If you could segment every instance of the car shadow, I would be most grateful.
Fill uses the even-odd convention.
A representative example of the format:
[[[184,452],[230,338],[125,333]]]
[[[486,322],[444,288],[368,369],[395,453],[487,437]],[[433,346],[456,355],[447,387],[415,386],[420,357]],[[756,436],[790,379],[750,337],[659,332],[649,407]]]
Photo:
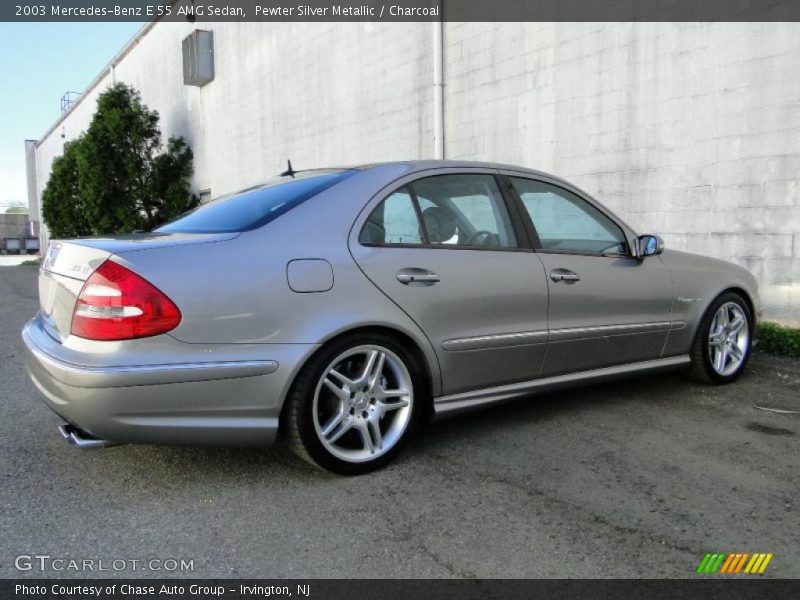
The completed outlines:
[[[433,435],[425,437],[439,438],[462,435],[465,430],[484,430],[489,436],[518,422],[543,422],[585,410],[589,406],[606,405],[623,403],[640,402],[642,398],[651,396],[654,389],[669,389],[671,393],[678,394],[683,390],[694,390],[698,385],[675,373],[670,373],[641,377],[633,377],[610,382],[593,384],[566,390],[531,395],[485,407],[456,416],[433,421],[424,428]]]
[[[482,438],[495,438],[524,423],[543,424],[556,419],[563,419],[599,405],[632,404],[650,400],[654,389],[667,390],[666,395],[678,397],[694,389],[698,386],[677,374],[661,374],[587,386],[570,390],[528,396],[420,426],[396,464],[404,465],[425,459],[426,454],[447,454],[454,443],[467,439],[479,443]],[[147,465],[157,466],[160,472],[192,479],[201,477],[206,481],[223,481],[231,478],[268,481],[278,479],[288,482],[312,479],[320,481],[335,479],[340,477],[313,467],[295,455],[281,442],[269,448],[122,445],[91,453],[96,456],[95,467],[105,471],[104,476],[116,477],[126,470],[120,464],[126,462],[137,465],[133,476]]]

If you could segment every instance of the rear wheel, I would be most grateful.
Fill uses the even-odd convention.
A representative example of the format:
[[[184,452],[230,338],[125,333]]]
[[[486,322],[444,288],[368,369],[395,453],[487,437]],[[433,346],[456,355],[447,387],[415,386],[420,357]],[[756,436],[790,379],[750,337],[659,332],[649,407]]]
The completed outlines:
[[[708,383],[723,384],[733,381],[742,373],[749,358],[752,342],[752,316],[748,305],[740,295],[733,291],[722,295],[714,301],[703,316],[692,346],[690,372],[694,378]]]
[[[301,457],[316,465],[337,473],[351,475],[365,473],[384,466],[397,455],[416,421],[418,412],[419,369],[409,352],[389,337],[381,334],[364,334],[336,341],[315,355],[298,375],[287,402],[284,426],[291,448]]]

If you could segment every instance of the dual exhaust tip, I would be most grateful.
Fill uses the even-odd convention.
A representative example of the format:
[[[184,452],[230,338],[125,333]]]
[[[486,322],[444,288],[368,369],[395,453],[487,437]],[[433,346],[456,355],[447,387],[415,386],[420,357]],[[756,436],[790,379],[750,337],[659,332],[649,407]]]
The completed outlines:
[[[64,424],[59,427],[59,431],[62,437],[69,443],[83,449],[96,449],[115,445],[115,443],[107,440],[103,440],[96,438],[90,434],[70,424]]]

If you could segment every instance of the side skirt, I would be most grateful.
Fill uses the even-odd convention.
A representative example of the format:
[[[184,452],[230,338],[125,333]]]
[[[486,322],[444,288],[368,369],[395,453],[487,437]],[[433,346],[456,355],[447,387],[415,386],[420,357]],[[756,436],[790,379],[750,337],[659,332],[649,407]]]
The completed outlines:
[[[573,373],[484,389],[442,396],[434,399],[434,419],[452,416],[489,405],[533,394],[544,393],[588,383],[624,378],[647,372],[649,373],[676,370],[689,364],[691,358],[687,355],[683,355]]]

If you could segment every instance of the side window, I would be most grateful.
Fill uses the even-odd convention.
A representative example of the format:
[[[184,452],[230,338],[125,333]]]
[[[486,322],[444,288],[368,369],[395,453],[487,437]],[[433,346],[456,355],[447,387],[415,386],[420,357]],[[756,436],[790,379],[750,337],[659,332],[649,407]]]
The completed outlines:
[[[422,240],[419,223],[412,198],[407,188],[402,188],[388,197],[372,212],[359,235],[359,241],[363,244],[421,244]]]
[[[476,174],[455,174],[434,176],[414,181],[412,186],[419,203],[428,243],[445,245],[479,247],[516,247],[517,242],[502,195],[492,175]]]
[[[550,184],[528,179],[511,177],[512,182],[520,197],[534,225],[543,248],[552,250],[595,253],[600,254],[629,254],[628,246],[622,230],[610,219],[590,204],[571,192]]]

